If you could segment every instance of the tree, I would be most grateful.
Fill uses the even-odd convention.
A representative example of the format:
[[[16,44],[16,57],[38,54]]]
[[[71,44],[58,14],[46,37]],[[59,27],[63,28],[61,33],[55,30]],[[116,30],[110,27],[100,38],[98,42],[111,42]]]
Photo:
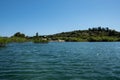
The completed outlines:
[[[25,34],[18,32],[14,34],[13,37],[20,37],[24,38],[25,36]]]
[[[109,30],[109,28],[107,26],[106,29],[107,33]]]
[[[37,38],[39,35],[37,31],[36,36]]]
[[[88,28],[89,31],[91,31],[91,28]]]
[[[98,27],[98,31],[101,31],[103,29],[100,27]]]

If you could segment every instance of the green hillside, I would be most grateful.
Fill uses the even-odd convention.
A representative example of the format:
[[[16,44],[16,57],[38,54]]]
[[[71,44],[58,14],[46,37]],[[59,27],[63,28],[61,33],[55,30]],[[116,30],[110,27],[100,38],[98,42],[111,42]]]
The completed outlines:
[[[93,42],[98,41],[120,41],[120,32],[110,29],[107,27],[105,28],[99,27],[95,28],[90,28],[87,30],[79,30],[67,32],[64,32],[52,35],[48,35],[47,37],[52,40],[62,40],[75,42],[78,41],[76,42],[83,41],[91,41],[89,42],[95,41]]]

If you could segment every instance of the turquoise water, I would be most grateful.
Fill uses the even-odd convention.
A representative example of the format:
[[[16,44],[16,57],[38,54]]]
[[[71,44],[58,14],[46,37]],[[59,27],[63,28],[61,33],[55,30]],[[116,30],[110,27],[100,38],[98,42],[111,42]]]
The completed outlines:
[[[16,43],[8,44],[7,47],[1,48],[0,49],[0,80],[120,80],[120,43],[118,42],[71,42],[64,42],[58,43],[60,42],[53,42],[46,44],[35,44],[30,42],[28,43]]]

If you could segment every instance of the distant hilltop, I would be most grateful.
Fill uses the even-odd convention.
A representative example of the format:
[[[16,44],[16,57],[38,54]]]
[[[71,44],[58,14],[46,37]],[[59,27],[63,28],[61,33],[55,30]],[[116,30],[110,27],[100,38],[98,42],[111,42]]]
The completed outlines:
[[[109,29],[107,26],[106,28],[102,27],[97,27],[93,28],[89,28],[88,30],[77,30],[68,32],[64,32],[52,35],[48,35],[47,37],[52,40],[63,40],[72,42],[76,42],[87,41],[92,42],[99,41],[97,42],[108,41],[120,41],[120,32],[119,32],[115,30]]]

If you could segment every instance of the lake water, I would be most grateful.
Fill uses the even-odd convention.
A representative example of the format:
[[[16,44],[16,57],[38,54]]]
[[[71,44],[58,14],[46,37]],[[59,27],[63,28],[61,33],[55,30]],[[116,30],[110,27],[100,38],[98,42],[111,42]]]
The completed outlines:
[[[46,44],[36,44],[29,42],[27,43],[12,43],[7,45],[7,47],[1,48],[0,49],[0,80],[120,80],[120,43],[118,42],[71,42],[53,42]]]

